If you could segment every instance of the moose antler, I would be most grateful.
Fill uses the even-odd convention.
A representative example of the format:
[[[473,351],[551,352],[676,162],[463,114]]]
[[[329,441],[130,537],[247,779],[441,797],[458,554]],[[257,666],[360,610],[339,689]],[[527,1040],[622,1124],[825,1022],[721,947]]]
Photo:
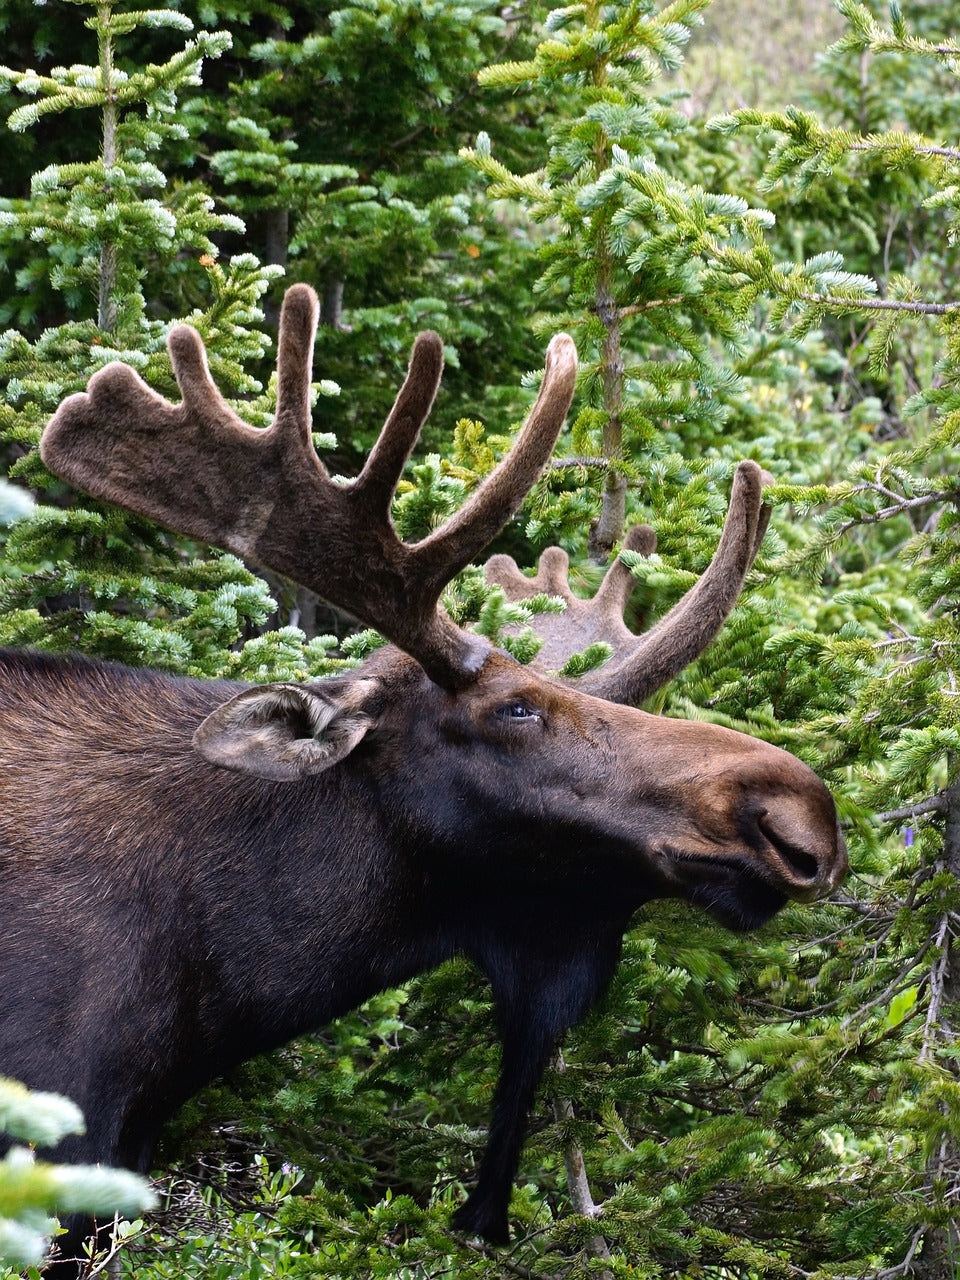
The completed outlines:
[[[287,576],[377,628],[420,663],[434,682],[455,690],[473,681],[490,647],[482,637],[460,630],[438,604],[443,587],[480,552],[517,510],[550,455],[573,396],[577,355],[571,338],[558,334],[549,345],[540,393],[510,453],[445,525],[413,545],[399,541],[389,513],[398,479],[433,403],[442,371],[442,343],[436,333],[421,333],[414,344],[408,373],[380,435],[358,478],[345,484],[333,482],[312,446],[309,395],[318,306],[314,290],[299,283],[286,292],[280,322],[277,413],[269,429],[249,427],[230,409],[211,380],[201,338],[186,324],[172,329],[167,342],[183,402],[176,407],[158,396],[129,367],[114,362],[92,376],[87,391],[65,399],[43,434],[40,454],[49,469],[87,492]]]
[[[562,614],[539,616],[535,628],[545,642],[534,663],[541,669],[558,670],[570,655],[597,641],[607,641],[615,651],[605,665],[576,679],[576,687],[608,701],[636,704],[661,687],[708,647],[736,603],[745,578],[755,558],[769,522],[770,508],[762,503],[762,487],[769,478],[752,460],[738,463],[721,539],[710,565],[695,585],[645,634],[638,636],[628,630],[622,616],[633,582],[628,567],[618,558],[610,567],[593,599],[575,598],[568,585],[568,557],[560,548],[552,547],[542,553],[536,577],[527,578],[508,555],[493,556],[485,567],[487,581],[502,587],[510,600],[519,600],[544,592],[562,597],[567,605]],[[656,535],[647,525],[630,528],[623,547],[647,556],[656,548]]]

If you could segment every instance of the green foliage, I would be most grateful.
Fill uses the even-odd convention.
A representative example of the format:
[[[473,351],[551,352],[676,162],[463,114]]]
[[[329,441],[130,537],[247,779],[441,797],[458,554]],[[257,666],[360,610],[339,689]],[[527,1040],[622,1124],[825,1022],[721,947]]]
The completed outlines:
[[[606,553],[622,535],[624,489],[654,460],[673,449],[712,444],[722,432],[730,396],[741,385],[725,354],[745,340],[754,295],[743,289],[742,273],[761,270],[753,261],[764,249],[759,230],[767,217],[736,194],[709,191],[686,177],[701,157],[691,127],[664,89],[656,93],[654,81],[678,64],[683,47],[704,6],[695,0],[658,12],[652,4],[590,5],[554,11],[532,61],[488,67],[480,77],[483,85],[524,87],[542,101],[562,90],[566,110],[546,135],[541,166],[519,176],[495,157],[486,134],[463,156],[488,179],[490,195],[520,202],[534,220],[558,227],[539,250],[543,269],[536,287],[543,310],[537,328],[567,327],[579,339],[583,404],[573,429],[578,454],[602,458],[606,469],[604,505],[595,550]]]
[[[13,1145],[0,1163],[0,1265],[21,1268],[39,1266],[48,1251],[50,1239],[58,1226],[52,1214],[82,1212],[112,1217],[116,1213],[128,1215],[152,1208],[157,1200],[145,1181],[129,1172],[93,1166],[54,1165],[36,1160],[28,1146]],[[32,1093],[14,1081],[0,1079],[0,1133],[19,1142],[53,1146],[65,1135],[83,1131],[83,1118],[75,1105],[55,1094]]]
[[[350,452],[366,451],[387,412],[415,333],[429,325],[441,331],[448,345],[446,391],[460,411],[475,414],[503,400],[514,406],[513,378],[519,347],[531,363],[536,345],[505,334],[498,320],[504,309],[528,310],[530,270],[522,259],[524,233],[465,192],[463,167],[455,160],[457,145],[487,124],[511,154],[524,153],[531,130],[510,106],[496,112],[475,91],[475,70],[497,51],[525,43],[530,20],[525,13],[505,19],[491,0],[469,0],[453,5],[430,0],[350,1],[336,6],[294,4],[235,35],[234,56],[227,70],[228,91],[201,96],[186,105],[211,154],[208,180],[230,208],[241,214],[262,258],[317,287],[323,299],[320,345],[324,366],[352,392],[330,407],[329,425]],[[427,428],[431,448],[440,442]]]
[[[190,1232],[173,1247],[159,1232],[140,1232],[134,1245],[123,1254],[124,1273],[148,1280],[235,1280],[264,1280],[268,1277],[303,1275],[302,1262],[309,1251],[285,1229],[284,1213],[300,1180],[299,1172],[288,1168],[271,1174],[262,1156],[254,1157],[250,1171],[249,1209],[238,1213],[211,1187],[198,1196],[194,1191],[189,1208]],[[175,1198],[176,1188],[171,1188],[170,1199]]]
[[[891,229],[882,255],[874,253],[877,285],[862,292],[856,308],[867,319],[850,354],[883,397],[877,441],[828,485],[806,491],[805,500],[827,505],[815,534],[783,555],[780,565],[837,575],[833,604],[846,615],[842,626],[817,624],[766,642],[802,680],[803,702],[790,708],[805,736],[818,736],[824,770],[848,793],[847,814],[859,826],[860,866],[876,887],[866,917],[844,929],[844,953],[834,962],[837,1017],[862,1074],[848,1099],[878,1100],[870,1119],[900,1136],[879,1169],[882,1200],[899,1233],[882,1256],[931,1277],[949,1276],[955,1237],[940,1198],[956,1185],[958,1126],[955,1040],[960,994],[948,974],[956,961],[950,930],[960,868],[955,832],[957,724],[954,669],[958,549],[955,542],[958,335],[956,302],[944,289],[950,250],[941,248],[955,221],[958,153],[943,140],[952,136],[951,106],[934,109],[933,84],[956,75],[951,40],[920,33],[896,6],[885,24],[863,5],[845,5],[850,30],[831,52],[834,68],[855,54],[863,89],[855,103],[860,127],[827,125],[808,112],[740,113],[720,126],[759,125],[773,140],[762,179],[768,192],[784,191],[797,212],[854,201]],[[775,282],[780,312],[823,319],[850,311],[851,294],[793,292],[783,277]],[[898,264],[900,232],[925,238],[930,252]],[[869,258],[870,242],[857,244],[858,224],[846,229],[851,252]],[[804,491],[785,485],[774,496],[803,503]],[[869,945],[883,958],[877,967],[863,963]],[[944,133],[931,136],[913,127],[918,119]],[[876,811],[885,843],[866,824]],[[935,13],[917,15],[930,32]],[[849,106],[840,94],[832,108]]]
[[[154,386],[175,394],[163,340],[170,322],[151,316],[142,289],[149,271],[170,270],[179,277],[187,260],[208,297],[186,316],[207,343],[212,373],[222,386],[248,394],[263,390],[244,367],[266,349],[258,303],[273,274],[246,253],[221,266],[214,237],[240,224],[230,215],[216,213],[206,192],[176,189],[164,203],[165,176],[151,160],[187,135],[176,113],[179,93],[197,83],[203,58],[220,56],[229,46],[228,36],[202,34],[164,62],[130,72],[120,69],[118,44],[144,27],[189,31],[191,22],[180,14],[126,13],[99,3],[85,25],[96,34],[99,64],[56,69],[48,76],[7,71],[7,78],[20,94],[38,98],[33,107],[16,110],[7,125],[31,128],[45,115],[93,108],[99,112],[102,151],[98,159],[49,166],[33,179],[30,199],[8,201],[0,226],[9,271],[24,254],[16,279],[26,298],[39,299],[29,282],[43,280],[63,299],[64,323],[45,327],[32,339],[18,327],[0,334],[0,434],[20,455],[11,474],[51,499],[17,522],[6,537],[0,585],[2,642],[64,651],[79,650],[123,661],[206,675],[304,676],[329,669],[324,647],[286,630],[256,641],[249,654],[230,652],[249,629],[262,628],[277,608],[266,587],[232,557],[193,561],[182,543],[118,511],[82,501],[64,510],[62,485],[47,474],[34,450],[42,427],[62,398],[84,388],[90,375],[111,359],[124,359]],[[23,309],[9,314],[30,331],[36,313]]]
[[[32,447],[49,412],[108,359],[123,358],[164,395],[175,396],[162,338],[178,316],[202,331],[216,378],[251,423],[269,421],[271,289],[284,270],[324,292],[319,412],[333,469],[349,473],[388,408],[416,328],[442,328],[449,368],[433,432],[402,483],[393,515],[401,535],[415,541],[454,511],[505,450],[536,379],[543,335],[565,325],[576,334],[584,366],[571,436],[499,546],[526,562],[548,540],[573,551],[572,581],[591,591],[600,572],[582,559],[589,521],[628,509],[656,525],[657,555],[624,555],[637,580],[629,617],[640,628],[665,612],[706,568],[719,536],[734,462],[752,456],[772,472],[773,523],[739,605],[714,643],[649,708],[728,725],[788,747],[832,782],[856,874],[833,902],[788,910],[757,936],[732,936],[680,904],[650,904],[637,919],[606,1001],[570,1038],[543,1084],[511,1209],[515,1242],[506,1254],[450,1237],[446,1225],[482,1148],[497,1065],[489,990],[471,966],[454,961],[270,1058],[248,1064],[189,1104],[168,1134],[165,1163],[179,1155],[162,1214],[127,1250],[131,1276],[370,1275],[756,1277],[914,1274],[944,1280],[960,1133],[956,1055],[957,785],[957,450],[960,445],[960,327],[946,283],[956,275],[956,55],[942,5],[890,13],[845,3],[846,33],[824,60],[819,105],[728,113],[706,128],[677,98],[675,74],[703,1],[569,5],[540,28],[485,1],[361,0],[334,8],[216,0],[196,13],[131,14],[100,4],[82,29],[40,10],[35,32],[10,34],[44,69],[2,73],[3,102],[14,112],[0,230],[8,286],[0,303],[0,426],[16,480],[41,496],[39,506],[3,532],[0,639],[212,676],[302,679],[360,660],[383,640],[367,630],[334,647],[343,623],[292,591],[120,513],[76,500],[45,474]],[[451,613],[526,661],[537,651],[536,614],[558,607],[546,597],[511,606],[470,567],[446,596]],[[576,1211],[567,1172],[580,1160],[601,1217]],[[605,658],[595,645],[564,669],[573,675]],[[616,519],[591,549],[598,556],[619,542]],[[489,200],[465,190],[470,168],[486,182]],[[54,71],[49,46],[79,62]],[[192,34],[191,18],[231,33]],[[439,440],[461,413],[451,450]]]

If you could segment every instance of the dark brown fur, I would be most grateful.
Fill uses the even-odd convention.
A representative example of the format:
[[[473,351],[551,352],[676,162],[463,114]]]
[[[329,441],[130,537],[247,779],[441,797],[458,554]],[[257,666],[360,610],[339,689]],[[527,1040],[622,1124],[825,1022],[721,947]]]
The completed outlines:
[[[0,967],[6,978],[0,1002],[0,1073],[73,1097],[87,1114],[88,1135],[66,1141],[58,1155],[147,1169],[159,1124],[217,1072],[335,1017],[372,994],[460,952],[471,956],[491,979],[504,1041],[503,1070],[489,1143],[477,1188],[457,1217],[460,1228],[500,1240],[526,1112],[546,1057],[564,1030],[582,1017],[609,981],[631,911],[651,897],[676,894],[699,902],[732,927],[752,927],[773,914],[787,897],[816,898],[837,882],[846,865],[830,796],[810,770],[782,751],[715,726],[660,718],[583,695],[493,652],[471,689],[452,694],[431,683],[413,661],[384,649],[355,674],[302,690],[331,716],[348,706],[355,742],[338,764],[298,780],[275,782],[206,762],[191,745],[199,724],[244,691],[242,686],[190,681],[83,661],[7,652],[0,661]],[[277,731],[311,744],[285,709]],[[76,1225],[66,1247],[75,1249],[85,1230]]]

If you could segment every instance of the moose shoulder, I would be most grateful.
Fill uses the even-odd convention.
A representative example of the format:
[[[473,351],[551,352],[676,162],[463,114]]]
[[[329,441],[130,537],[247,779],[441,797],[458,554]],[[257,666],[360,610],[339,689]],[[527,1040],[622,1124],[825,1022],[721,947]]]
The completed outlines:
[[[392,642],[352,673],[314,684],[246,687],[179,679],[76,659],[6,653],[0,695],[0,955],[11,980],[0,998],[0,1073],[74,1097],[87,1115],[87,1135],[64,1142],[60,1155],[147,1169],[159,1125],[190,1094],[230,1065],[319,1025],[380,990],[458,953],[470,955],[491,980],[504,1050],[490,1133],[475,1189],[454,1217],[457,1228],[502,1242],[526,1112],[556,1039],[583,1016],[610,981],[630,913],[651,897],[683,896],[735,929],[767,921],[787,899],[810,901],[832,890],[847,868],[831,798],[815,774],[784,751],[720,727],[648,715],[633,706],[705,647],[734,603],[763,532],[759,468],[740,464],[718,553],[698,584],[646,637],[631,636],[621,620],[630,574],[615,562],[593,602],[574,600],[562,551],[546,552],[534,580],[499,556],[487,572],[514,599],[544,589],[567,599],[566,613],[548,620],[542,670],[523,666],[455,625],[437,605],[443,587],[514,512],[551,451],[572,396],[575,365],[570,339],[553,340],[539,400],[510,455],[449,523],[412,547],[398,541],[389,520],[390,498],[440,379],[439,342],[421,337],[396,404],[360,477],[346,486],[331,483],[310,444],[308,384],[317,304],[310,289],[294,286],[281,317],[278,419],[263,433],[239,423],[211,385],[197,335],[178,328],[169,342],[184,404],[169,406],[122,366],[110,366],[60,408],[43,443],[48,466],[94,493],[287,573],[385,632]],[[550,676],[570,653],[603,636],[616,646],[609,663],[577,681]],[[62,1248],[74,1252],[90,1227],[76,1223]],[[640,528],[629,545],[649,552],[653,534]]]

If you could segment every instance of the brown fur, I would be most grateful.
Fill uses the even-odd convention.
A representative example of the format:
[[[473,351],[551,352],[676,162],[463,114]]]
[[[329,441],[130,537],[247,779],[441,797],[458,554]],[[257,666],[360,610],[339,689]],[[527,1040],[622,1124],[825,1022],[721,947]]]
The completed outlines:
[[[87,1115],[88,1135],[63,1144],[59,1156],[147,1168],[158,1125],[189,1094],[230,1065],[324,1023],[375,992],[463,951],[490,976],[504,1037],[504,1065],[490,1141],[476,1190],[457,1216],[459,1227],[501,1240],[525,1114],[545,1058],[561,1033],[583,1015],[607,984],[631,910],[651,896],[688,896],[736,928],[766,920],[788,896],[808,901],[835,886],[846,865],[830,796],[807,767],[777,749],[715,726],[664,719],[588,697],[492,652],[471,688],[455,693],[437,687],[410,658],[389,649],[379,651],[358,673],[315,686],[247,689],[30,654],[0,654],[0,909],[0,1073],[74,1097]],[[76,1247],[86,1228],[77,1223],[66,1247]]]

